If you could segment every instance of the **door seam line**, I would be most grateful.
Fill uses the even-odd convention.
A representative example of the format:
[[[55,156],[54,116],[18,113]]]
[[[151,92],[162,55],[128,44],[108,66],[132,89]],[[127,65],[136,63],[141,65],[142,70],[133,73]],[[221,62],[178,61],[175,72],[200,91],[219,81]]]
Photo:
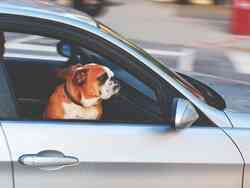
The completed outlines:
[[[237,144],[231,136],[222,128],[220,128],[226,135],[231,141],[233,143],[240,154],[241,157],[243,161],[242,172],[242,176],[241,180],[242,178],[241,182],[242,180],[241,184],[241,188],[244,188],[245,172],[245,169],[246,163],[243,155],[240,149]],[[231,123],[231,122],[229,119],[230,123]]]
[[[14,164],[13,158],[10,147],[7,137],[7,136],[3,127],[1,123],[0,127],[2,131],[7,145],[9,156],[11,160],[10,163],[11,167],[12,179],[13,188],[17,187],[15,185],[15,179]]]

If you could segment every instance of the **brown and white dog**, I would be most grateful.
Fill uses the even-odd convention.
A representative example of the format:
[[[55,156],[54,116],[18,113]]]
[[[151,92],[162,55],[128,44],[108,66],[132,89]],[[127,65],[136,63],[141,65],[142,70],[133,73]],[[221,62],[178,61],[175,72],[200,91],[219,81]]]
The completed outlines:
[[[113,95],[118,93],[120,89],[118,82],[114,78],[114,73],[107,67],[101,65],[95,64],[89,64],[83,65],[79,64],[70,67],[60,73],[60,76],[64,78],[65,82],[57,87],[49,99],[48,105],[44,117],[46,119],[77,119],[92,120],[96,120],[101,118],[103,113],[102,100],[106,100],[112,97]]]

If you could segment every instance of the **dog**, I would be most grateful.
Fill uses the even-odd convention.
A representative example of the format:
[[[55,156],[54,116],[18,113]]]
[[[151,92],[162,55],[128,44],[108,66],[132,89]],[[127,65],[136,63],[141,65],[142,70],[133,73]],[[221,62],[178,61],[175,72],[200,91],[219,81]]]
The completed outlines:
[[[107,100],[120,91],[120,85],[116,79],[114,79],[114,74],[109,68],[105,66],[91,63],[93,64],[80,65],[80,64],[74,65],[64,70],[59,73],[59,77],[62,77],[65,81],[64,83],[58,86],[49,98],[48,104],[46,110],[44,114],[44,119],[70,119],[93,120],[98,120],[102,118],[103,112],[102,100]]]

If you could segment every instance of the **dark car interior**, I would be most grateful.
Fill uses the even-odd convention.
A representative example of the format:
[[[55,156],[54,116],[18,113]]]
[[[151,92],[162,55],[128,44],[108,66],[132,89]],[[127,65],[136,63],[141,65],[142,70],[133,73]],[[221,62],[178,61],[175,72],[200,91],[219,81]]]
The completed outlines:
[[[55,72],[69,66],[74,60],[73,64],[78,63],[83,63],[93,62],[110,67],[121,84],[121,90],[118,96],[114,96],[108,100],[103,102],[104,108],[104,114],[102,120],[105,121],[134,122],[163,122],[160,110],[154,91],[142,82],[120,67],[117,66],[108,60],[93,53],[88,52],[85,50],[80,53],[82,54],[77,54],[78,60],[77,60],[76,56],[68,61],[65,62],[52,60],[51,61],[34,59],[10,58],[5,58],[4,63],[8,77],[8,82],[13,91],[12,93],[16,100],[16,110],[20,119],[41,119],[46,108],[49,96],[51,95],[56,87],[64,81],[59,78],[57,78]]]

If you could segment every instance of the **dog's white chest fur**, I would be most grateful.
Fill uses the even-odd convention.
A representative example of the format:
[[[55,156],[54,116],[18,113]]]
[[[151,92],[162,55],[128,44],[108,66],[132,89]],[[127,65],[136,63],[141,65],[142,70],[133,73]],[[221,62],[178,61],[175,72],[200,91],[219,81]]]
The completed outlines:
[[[96,120],[98,118],[99,114],[99,113],[96,107],[91,107],[85,108],[80,106],[73,103],[63,103],[64,114],[64,118],[67,119],[77,119],[92,120]]]

